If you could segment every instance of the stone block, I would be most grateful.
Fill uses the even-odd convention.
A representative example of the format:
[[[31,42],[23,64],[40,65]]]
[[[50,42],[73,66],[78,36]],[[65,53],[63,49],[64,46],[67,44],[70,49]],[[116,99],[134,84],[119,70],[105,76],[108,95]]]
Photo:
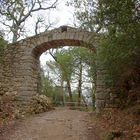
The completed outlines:
[[[115,93],[110,93],[110,98],[112,98],[113,99],[118,97],[119,96]]]
[[[57,40],[59,37],[58,38],[59,34],[60,33],[54,33],[53,36],[53,40]]]
[[[62,38],[61,34],[58,34],[57,39],[57,40],[61,40]],[[57,43],[56,42],[56,44],[57,44]]]
[[[98,113],[102,111],[105,107],[105,100],[96,100],[95,104],[96,108],[96,112]]]
[[[84,35],[85,34],[79,34],[78,40],[83,41]]]
[[[74,40],[79,40],[79,33],[76,32],[74,38]]]
[[[96,96],[97,101],[98,99],[102,100],[105,100],[110,98],[110,97],[109,93],[108,93],[104,91],[99,91],[101,92],[97,92],[95,98]]]
[[[44,36],[41,36],[39,37],[41,45],[43,42],[44,44]]]
[[[75,38],[75,34],[77,33],[73,32],[70,34],[69,40],[70,39],[74,40]]]
[[[69,40],[70,36],[70,33],[66,32],[65,37],[65,39]]]
[[[61,40],[64,40],[66,35],[66,32],[62,32],[64,33],[61,33]]]

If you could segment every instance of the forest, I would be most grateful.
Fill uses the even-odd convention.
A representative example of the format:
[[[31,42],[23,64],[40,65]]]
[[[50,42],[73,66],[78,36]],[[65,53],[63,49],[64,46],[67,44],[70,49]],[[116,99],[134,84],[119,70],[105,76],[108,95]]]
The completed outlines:
[[[105,70],[104,79],[106,89],[109,89],[111,96],[115,94],[118,98],[117,108],[126,109],[136,106],[137,114],[140,114],[140,110],[139,106],[140,102],[140,1],[138,0],[86,0],[65,0],[65,6],[72,8],[73,20],[70,24],[72,27],[98,34],[97,46],[98,54],[95,52],[85,47],[69,46],[59,46],[59,48],[47,50],[43,55],[46,58],[45,63],[40,62],[40,71],[38,76],[40,80],[39,87],[39,94],[46,95],[53,107],[67,106],[67,104],[72,104],[72,106],[84,106],[90,110],[96,110],[96,105],[97,71],[99,67]],[[0,63],[3,63],[3,58],[4,52],[10,45],[34,35],[39,35],[40,33],[50,31],[51,29],[55,29],[58,21],[56,20],[51,21],[51,11],[56,11],[62,0],[0,0]],[[4,99],[2,94],[0,91],[0,114],[7,111],[9,107],[5,108]],[[29,27],[29,23],[32,23],[32,28]]]
[[[62,100],[61,95],[57,94],[55,90],[54,86],[60,90],[66,93],[67,92],[71,101],[76,100],[79,102],[83,99],[84,101],[89,100],[84,96],[89,96],[90,100],[92,100],[93,107],[95,100],[96,76],[96,72],[97,66],[96,61],[98,60],[100,64],[106,71],[105,80],[106,86],[110,88],[112,92],[116,92],[122,101],[120,104],[125,106],[126,104],[129,105],[131,101],[127,98],[135,96],[134,103],[137,99],[138,94],[133,93],[137,88],[139,84],[140,50],[139,42],[140,32],[140,25],[139,17],[140,19],[139,1],[136,0],[132,1],[130,0],[115,2],[111,0],[105,1],[88,1],[84,0],[72,1],[66,1],[66,5],[74,7],[74,19],[76,20],[73,26],[93,32],[100,34],[100,38],[98,41],[98,45],[101,46],[99,52],[98,56],[88,50],[81,48],[74,48],[51,50],[45,53],[48,54],[52,57],[53,61],[51,60],[46,62],[46,67],[50,70],[52,74],[45,72],[45,74],[41,74],[42,79],[42,91],[49,96],[57,95],[61,97],[51,97],[55,100],[54,98],[61,98],[60,101]],[[27,37],[31,35],[29,31],[27,31],[27,24],[29,19],[35,19],[34,21],[33,34],[38,34],[42,31],[46,31],[53,27],[55,23],[47,23],[44,18],[40,11],[45,11],[57,8],[57,4],[59,6],[59,0],[53,1],[45,2],[39,0],[37,1],[31,1],[31,2],[27,0],[23,1],[18,0],[16,1],[9,0],[7,1],[1,1],[0,8],[1,19],[0,22],[2,26],[1,31],[1,39],[0,43],[1,51],[1,55],[3,50],[8,42],[15,42],[23,38]],[[90,94],[81,95],[84,88]],[[59,80],[58,85],[54,85],[54,81],[58,78]],[[73,90],[71,86],[74,81],[75,88]],[[73,95],[78,99],[72,99],[72,94],[77,94]],[[54,76],[55,75],[59,75],[59,78]],[[50,75],[53,75],[54,78],[51,78]],[[35,13],[39,13],[36,17]],[[86,81],[84,77],[88,78]],[[46,77],[42,77],[43,75]]]

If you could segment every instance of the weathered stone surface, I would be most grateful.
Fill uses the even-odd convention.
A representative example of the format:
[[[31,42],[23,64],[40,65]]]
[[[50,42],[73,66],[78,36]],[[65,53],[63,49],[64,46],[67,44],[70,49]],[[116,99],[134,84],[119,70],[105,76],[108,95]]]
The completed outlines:
[[[96,100],[96,112],[99,113],[105,108],[105,100]]]
[[[10,94],[15,93],[17,94],[18,99],[22,104],[26,102],[29,103],[32,97],[37,94],[40,90],[39,89],[40,85],[39,84],[39,58],[41,54],[47,50],[52,48],[56,48],[62,46],[79,46],[84,45],[88,48],[96,52],[97,46],[98,35],[95,33],[82,30],[66,26],[65,27],[61,26],[63,27],[46,32],[40,34],[20,41],[14,44],[11,44],[9,48],[7,48],[4,52],[3,61],[0,65],[0,95],[6,94]],[[99,67],[97,71],[97,85],[96,102],[96,106],[97,110],[102,109],[106,106],[106,102],[110,102],[110,97],[113,98],[117,98],[113,95],[109,94],[109,91],[105,88],[104,77],[106,71],[100,67]]]
[[[31,114],[36,114],[48,111],[54,109],[51,105],[51,101],[50,100],[47,96],[43,95],[36,95],[31,99],[30,103],[27,108],[27,112]]]
[[[104,91],[105,90],[100,90],[100,92],[97,92],[96,95],[96,100],[105,100],[110,99],[110,97],[109,93]]]

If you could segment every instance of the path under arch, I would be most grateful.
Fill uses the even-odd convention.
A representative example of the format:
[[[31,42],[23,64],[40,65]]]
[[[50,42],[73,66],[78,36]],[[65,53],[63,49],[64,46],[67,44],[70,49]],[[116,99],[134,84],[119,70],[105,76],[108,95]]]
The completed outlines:
[[[58,109],[48,112],[44,113],[34,116],[28,117],[30,118],[25,119],[21,122],[14,128],[12,128],[11,132],[6,132],[8,133],[3,135],[5,136],[2,138],[1,136],[0,140],[100,140],[95,131],[95,133],[92,132],[92,136],[91,137],[90,131],[91,127],[89,125],[89,113],[75,110],[70,110],[66,108],[58,108]]]

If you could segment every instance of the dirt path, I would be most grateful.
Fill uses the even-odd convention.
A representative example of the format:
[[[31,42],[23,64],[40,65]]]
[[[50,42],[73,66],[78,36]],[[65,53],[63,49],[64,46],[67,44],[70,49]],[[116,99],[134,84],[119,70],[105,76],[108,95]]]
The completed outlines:
[[[88,130],[91,128],[88,126],[89,120],[89,115],[88,113],[74,110],[62,109],[57,109],[52,111],[35,116],[28,118],[23,121],[18,125],[17,125],[13,131],[13,133],[11,129],[11,132],[3,138],[0,138],[0,140],[98,140],[100,139],[94,138],[89,138]]]

